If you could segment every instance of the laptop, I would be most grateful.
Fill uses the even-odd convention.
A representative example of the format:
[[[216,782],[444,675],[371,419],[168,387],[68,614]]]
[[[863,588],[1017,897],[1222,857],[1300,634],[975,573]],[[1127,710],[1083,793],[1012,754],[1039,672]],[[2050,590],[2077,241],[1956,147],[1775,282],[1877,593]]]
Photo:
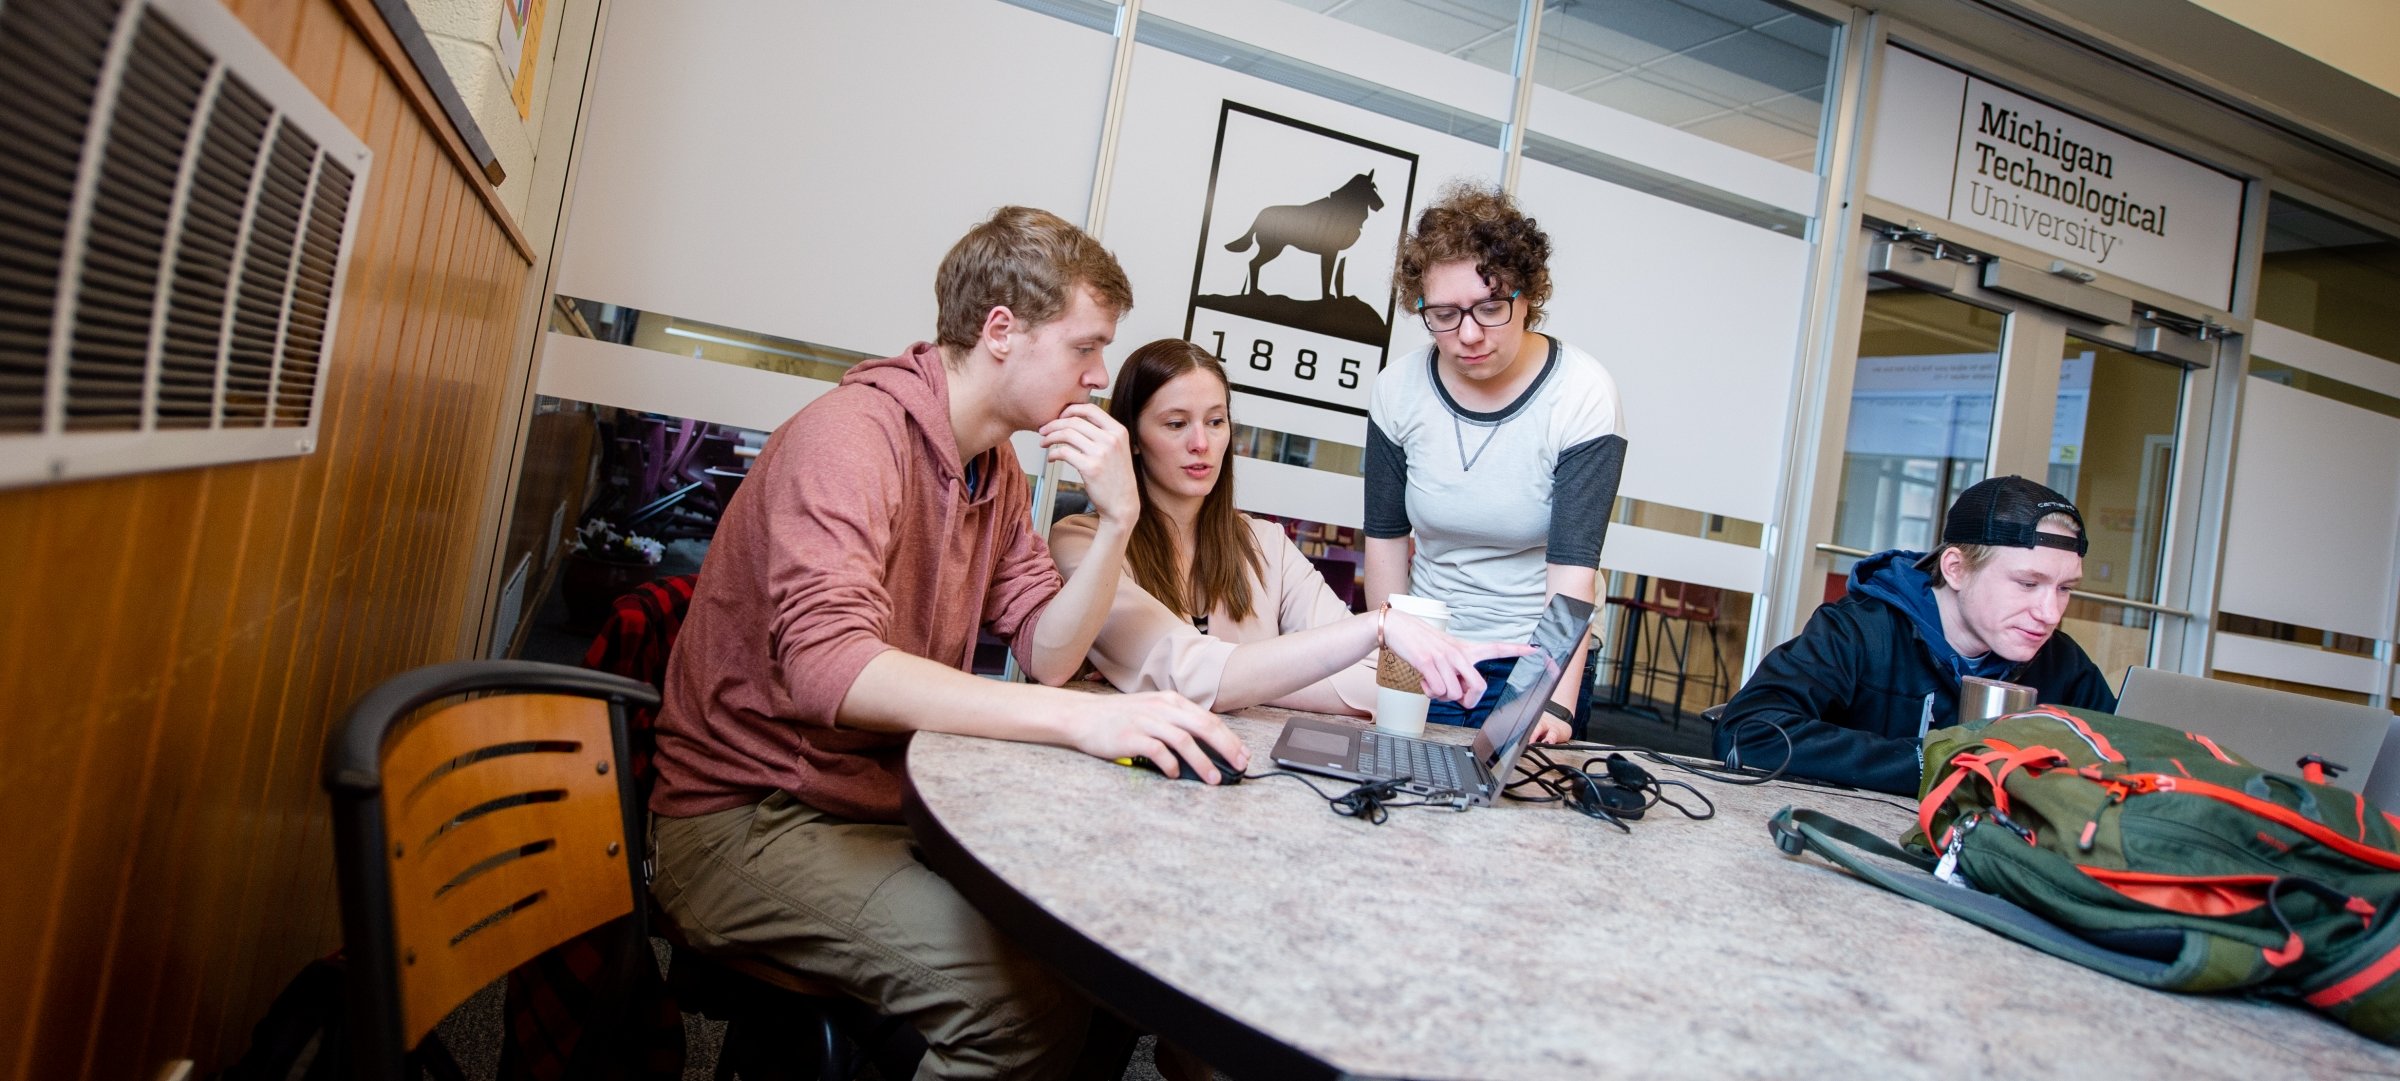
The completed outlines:
[[[2265,769],[2298,775],[2300,758],[2313,754],[2346,768],[2330,782],[2353,792],[2364,792],[2395,719],[2389,712],[2365,706],[2143,667],[2130,668],[2119,701],[2117,714],[2207,736]]]
[[[2384,738],[2381,751],[2363,787],[2362,793],[2379,808],[2400,808],[2400,716],[2394,716]]]
[[[1588,634],[1595,609],[1590,603],[1554,594],[1532,637],[1537,652],[1518,658],[1484,726],[1478,730],[1472,748],[1418,738],[1404,737],[1311,718],[1288,720],[1269,757],[1282,768],[1358,782],[1402,780],[1401,790],[1435,801],[1448,800],[1462,807],[1491,805],[1499,797],[1579,642]]]

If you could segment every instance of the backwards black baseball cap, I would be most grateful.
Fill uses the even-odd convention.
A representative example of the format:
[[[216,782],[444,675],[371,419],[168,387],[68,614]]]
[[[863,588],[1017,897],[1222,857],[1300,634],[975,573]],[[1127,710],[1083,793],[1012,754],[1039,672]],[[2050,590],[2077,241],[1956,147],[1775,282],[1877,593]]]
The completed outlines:
[[[2011,475],[1984,480],[1963,491],[1948,510],[1941,538],[1942,543],[2030,548],[2039,546],[2067,550],[2081,556],[2087,552],[2086,528],[2078,510],[2066,497],[2047,487],[2020,476]],[[2045,516],[2056,513],[2072,518],[2077,535],[2071,537],[2039,531],[2038,525]],[[1917,562],[1920,570],[1935,567],[1938,548]]]

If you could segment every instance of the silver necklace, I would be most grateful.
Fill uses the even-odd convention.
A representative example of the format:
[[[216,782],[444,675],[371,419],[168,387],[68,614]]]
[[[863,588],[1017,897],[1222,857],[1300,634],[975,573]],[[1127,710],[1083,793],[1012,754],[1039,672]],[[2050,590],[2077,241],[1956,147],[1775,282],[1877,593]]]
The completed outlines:
[[[1463,430],[1458,415],[1452,411],[1451,416],[1462,472],[1470,471],[1494,440],[1500,427],[1507,422],[1507,417],[1492,424],[1485,437],[1471,457],[1464,447]]]

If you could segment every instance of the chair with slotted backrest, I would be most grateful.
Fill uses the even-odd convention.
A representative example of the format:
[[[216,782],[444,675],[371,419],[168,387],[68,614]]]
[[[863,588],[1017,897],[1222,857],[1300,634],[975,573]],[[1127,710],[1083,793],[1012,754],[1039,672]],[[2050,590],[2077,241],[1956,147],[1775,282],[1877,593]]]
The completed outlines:
[[[490,660],[444,663],[404,673],[367,692],[341,722],[324,752],[323,781],[332,798],[349,990],[348,1034],[354,1076],[391,1081],[408,1075],[408,1060],[442,1018],[487,984],[554,945],[592,929],[624,920],[626,950],[646,949],[642,833],[627,768],[625,712],[658,702],[655,690],[638,682],[590,670],[535,662]]]

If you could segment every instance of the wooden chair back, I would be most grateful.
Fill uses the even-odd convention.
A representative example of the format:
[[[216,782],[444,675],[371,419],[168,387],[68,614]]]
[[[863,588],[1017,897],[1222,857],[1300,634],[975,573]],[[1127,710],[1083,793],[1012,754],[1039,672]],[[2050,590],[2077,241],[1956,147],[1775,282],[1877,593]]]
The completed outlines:
[[[370,692],[345,720],[327,752],[326,785],[334,798],[346,949],[351,969],[352,1052],[359,1076],[397,1077],[402,1058],[475,991],[560,942],[613,919],[643,917],[642,838],[627,762],[625,713],[630,706],[655,705],[657,692],[637,682],[577,668],[517,661],[467,661],[408,672]],[[503,692],[424,709],[437,702],[482,692]]]

